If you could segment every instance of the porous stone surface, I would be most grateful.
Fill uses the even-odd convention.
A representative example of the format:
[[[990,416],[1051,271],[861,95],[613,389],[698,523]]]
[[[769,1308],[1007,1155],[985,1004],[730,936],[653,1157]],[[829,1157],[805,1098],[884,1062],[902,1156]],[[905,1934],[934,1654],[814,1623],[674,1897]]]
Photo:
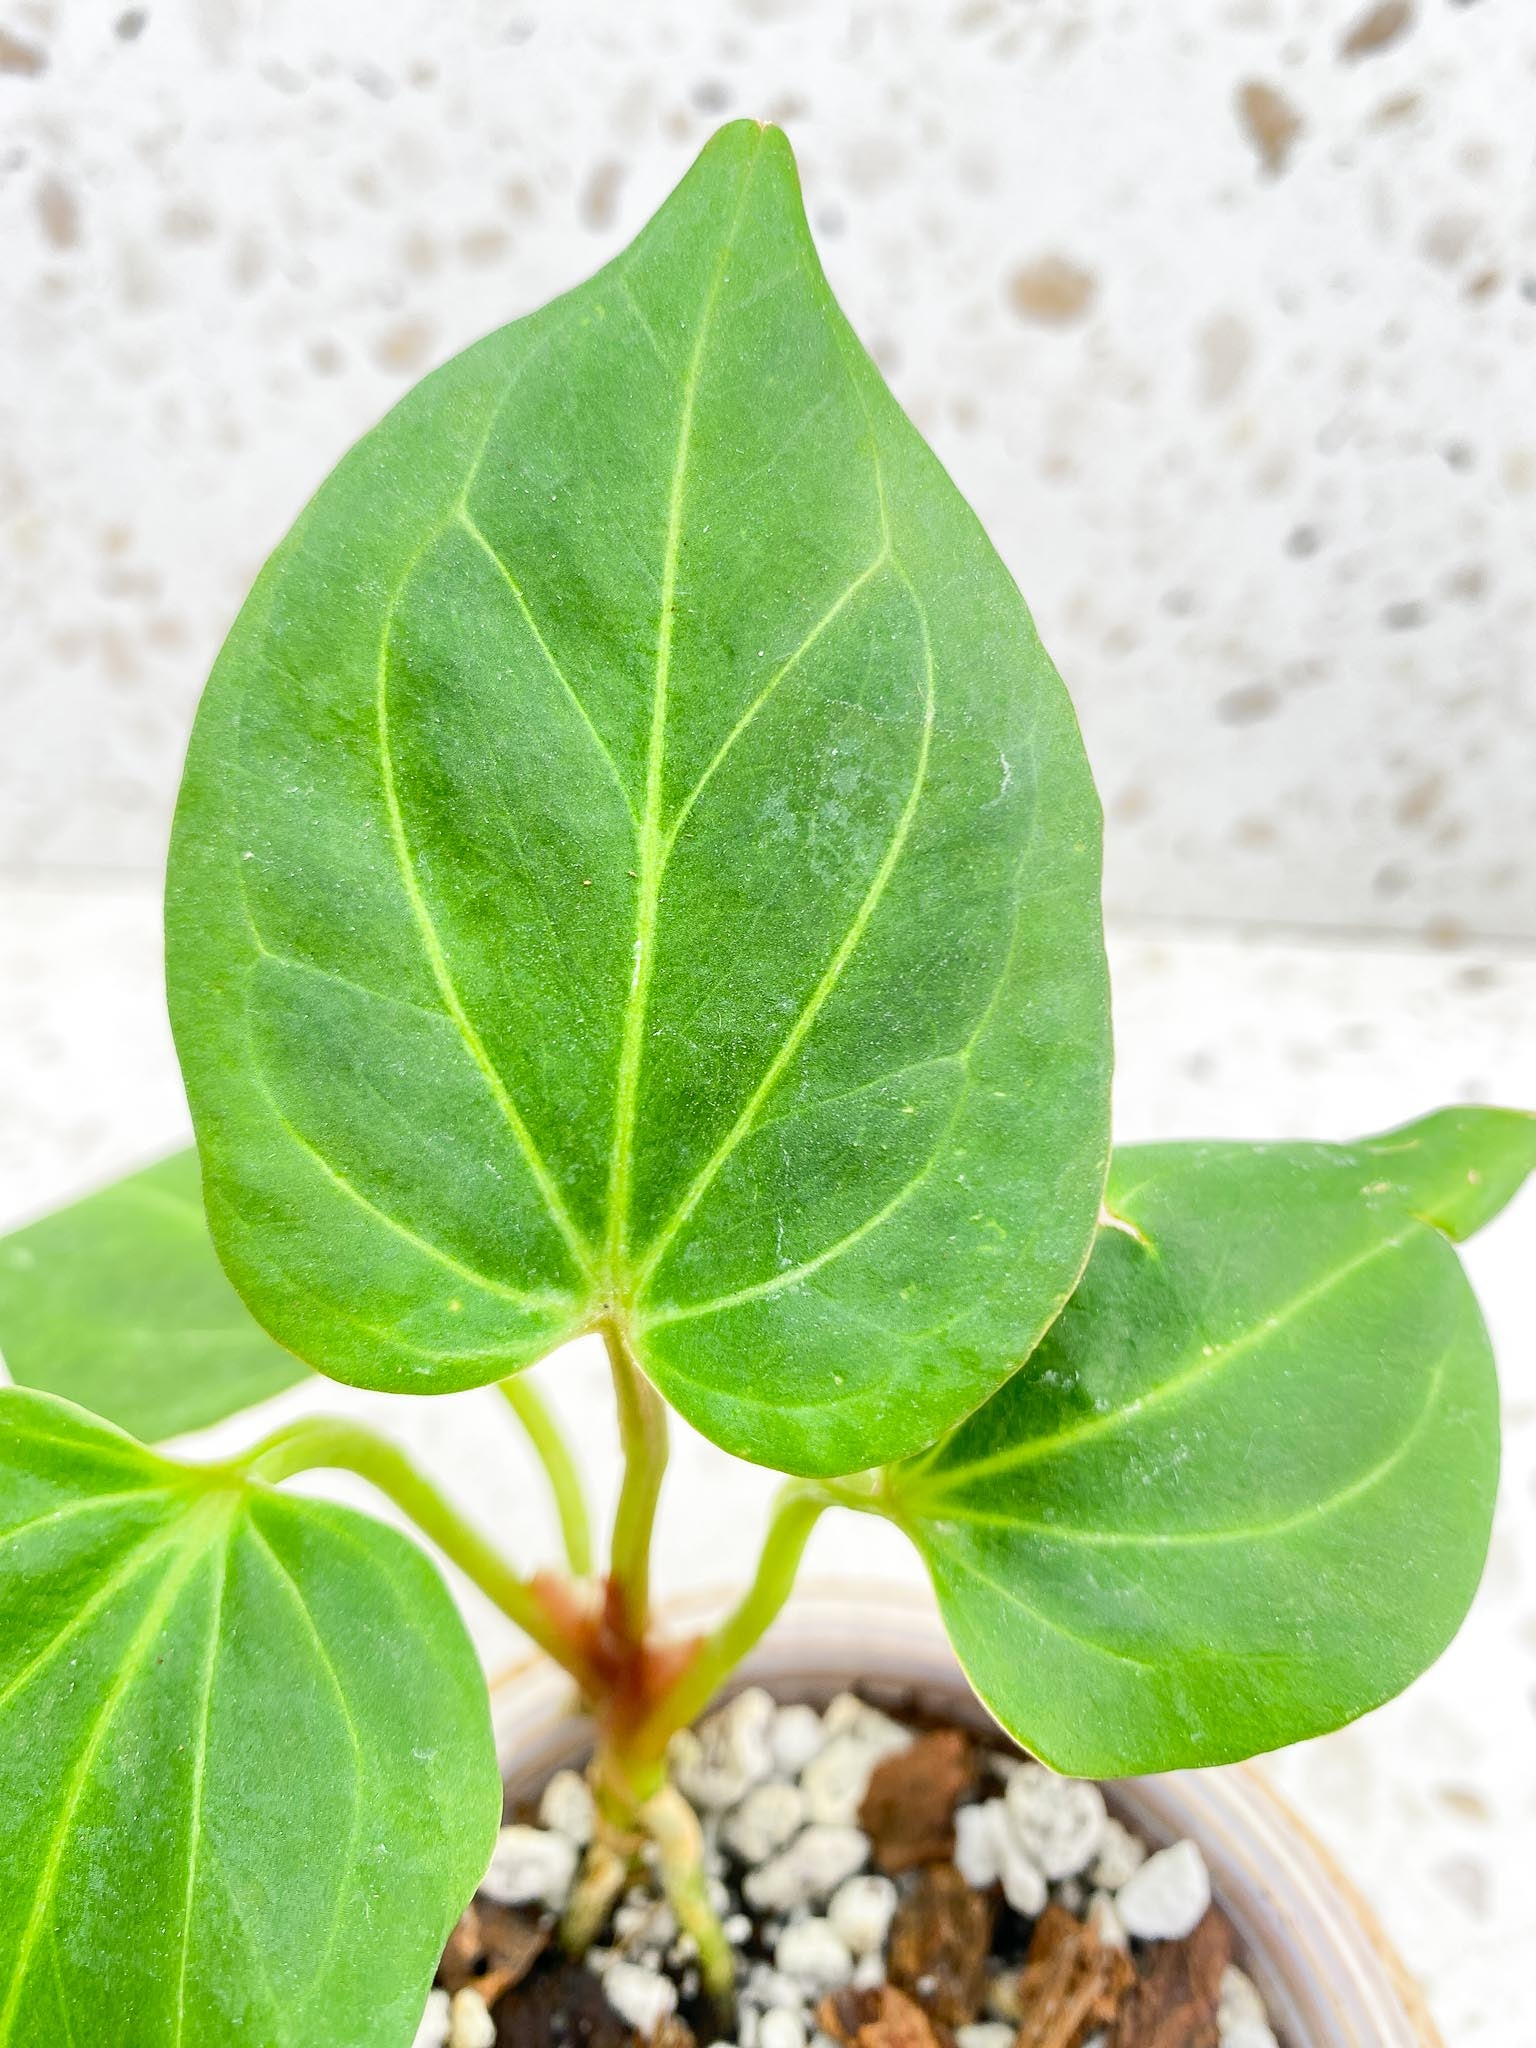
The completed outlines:
[[[800,1781],[810,1819],[831,1824],[849,1824],[856,1820],[875,1767],[886,1758],[910,1746],[911,1734],[882,1714],[845,1695],[830,1704],[826,1719],[827,1740],[802,1770]]]
[[[1106,1946],[1124,1948],[1128,1946],[1128,1932],[1114,1899],[1107,1891],[1096,1891],[1089,1900],[1086,1916],[1086,1923],[1100,1942]]]
[[[5,0],[0,68],[0,217],[7,299],[0,451],[7,743],[0,751],[0,863],[76,873],[158,865],[193,696],[249,579],[335,457],[428,367],[584,276],[630,239],[717,122],[740,113],[784,122],[800,151],[813,221],[833,282],[895,389],[994,534],[1078,700],[1110,815],[1109,899],[1119,910],[1331,923],[1536,932],[1536,722],[1526,681],[1536,667],[1536,433],[1528,387],[1536,308],[1527,178],[1536,10],[1519,3],[1400,5],[1390,34],[1358,35],[1371,0],[1054,0],[834,5],[822,0],[565,0],[444,9],[440,0],[265,0],[94,7]]]
[[[955,1816],[955,1845],[953,1859],[962,1876],[975,1887],[984,1887],[998,1880],[1007,1825],[1007,1809],[1001,1799],[979,1802],[960,1809]]]
[[[775,2006],[763,2012],[757,2026],[757,2048],[806,2048],[806,2024],[799,2011],[787,2007]]]
[[[823,1719],[814,1709],[802,1703],[792,1703],[780,1708],[775,1718],[770,1739],[775,1767],[787,1776],[797,1777],[825,1743],[827,1736]]]

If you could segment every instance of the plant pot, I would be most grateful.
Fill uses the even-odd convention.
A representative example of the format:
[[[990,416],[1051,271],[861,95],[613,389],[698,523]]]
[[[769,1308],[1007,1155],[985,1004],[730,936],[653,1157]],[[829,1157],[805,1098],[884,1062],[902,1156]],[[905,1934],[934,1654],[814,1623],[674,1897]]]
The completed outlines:
[[[1235,1928],[1243,1964],[1261,1988],[1283,2048],[1443,2048],[1421,1998],[1366,1905],[1326,1852],[1250,1766],[1118,1781],[1105,1787],[1112,1809],[1150,1842],[1195,1838],[1209,1863],[1216,1898]],[[921,1595],[891,1586],[821,1582],[802,1588],[727,1690],[760,1683],[777,1698],[822,1705],[839,1690],[855,1689],[879,1706],[909,1705],[985,1732],[992,1724],[967,1685],[931,1605]],[[494,1718],[504,1774],[513,1797],[533,1795],[555,1768],[580,1762],[591,1745],[588,1726],[570,1711],[569,1680],[543,1658],[510,1669],[493,1687]],[[700,1600],[674,1604],[668,1616],[680,1630],[707,1626],[724,1601]]]

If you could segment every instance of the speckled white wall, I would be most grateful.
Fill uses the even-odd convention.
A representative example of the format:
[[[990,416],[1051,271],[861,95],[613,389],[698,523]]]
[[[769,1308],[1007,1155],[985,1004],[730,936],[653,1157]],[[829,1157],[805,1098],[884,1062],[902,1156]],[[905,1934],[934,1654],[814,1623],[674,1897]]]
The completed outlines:
[[[196,689],[249,578],[328,464],[422,369],[590,270],[632,234],[718,119],[739,111],[782,119],[796,142],[828,268],[856,323],[998,539],[1076,696],[1110,815],[1109,902],[1121,912],[1536,935],[1536,398],[1535,5],[1515,0],[531,0],[0,0],[0,698],[0,867],[34,871],[156,866]]]

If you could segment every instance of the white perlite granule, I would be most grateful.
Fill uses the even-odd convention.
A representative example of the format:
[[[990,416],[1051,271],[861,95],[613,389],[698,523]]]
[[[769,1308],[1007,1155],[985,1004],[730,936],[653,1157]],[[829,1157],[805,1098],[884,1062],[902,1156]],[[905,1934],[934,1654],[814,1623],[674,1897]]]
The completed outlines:
[[[853,1974],[853,1958],[847,1945],[826,1918],[811,1917],[791,1923],[780,1933],[773,1956],[779,1972],[797,1986],[802,1998],[817,1998],[846,1984]]]
[[[954,1817],[955,1841],[953,1860],[957,1870],[966,1883],[979,1890],[987,1889],[998,1880],[1006,1828],[1006,1810],[1000,1798],[958,1808]]]
[[[1035,1917],[1045,1906],[1048,1888],[1045,1875],[1019,1841],[1007,1803],[1001,1798],[959,1809],[955,1816],[956,1840],[953,1862],[967,1883],[980,1890],[999,1882],[1009,1905],[1026,1917]]]
[[[821,1717],[812,1707],[802,1704],[793,1704],[779,1709],[771,1734],[770,1743],[775,1768],[788,1778],[797,1778],[806,1766],[825,1744],[828,1737]]]
[[[1107,1891],[1095,1891],[1090,1898],[1085,1919],[1088,1927],[1098,1941],[1106,1947],[1124,1950],[1129,1948],[1128,1935],[1113,1898]]]
[[[806,2048],[806,2025],[799,2010],[783,2006],[774,2006],[764,2011],[759,2019],[757,2033],[757,2048]]]
[[[478,1991],[467,1987],[454,1994],[451,2001],[447,2048],[495,2048],[497,2026]]]
[[[842,1881],[860,1869],[868,1857],[868,1837],[854,1826],[810,1825],[784,1850],[757,1869],[748,1872],[741,1887],[747,1904],[761,1912],[786,1912],[825,1899]]]
[[[1224,1972],[1220,1989],[1217,2019],[1219,2048],[1279,2048],[1276,2038],[1268,2023],[1267,2010],[1258,1989],[1242,1970],[1230,1964]]]
[[[771,1738],[779,1711],[770,1696],[760,1688],[749,1688],[693,1730],[680,1731],[668,1749],[677,1786],[694,1806],[705,1811],[719,1811],[736,1805],[750,1788],[769,1776],[774,1766]]]
[[[955,2040],[958,2048],[1011,2048],[1018,2030],[1012,2023],[995,2021],[978,2021],[955,2028]]]
[[[573,1769],[555,1772],[545,1787],[538,1809],[540,1824],[568,1837],[579,1846],[584,1846],[592,1839],[596,1822],[595,1805],[591,1791],[584,1777]]]
[[[1192,1841],[1183,1840],[1150,1856],[1115,1896],[1116,1910],[1129,1935],[1142,1939],[1175,1940],[1186,1938],[1201,1921],[1211,1902],[1209,1874],[1201,1852]]]
[[[495,1903],[510,1906],[541,1904],[556,1913],[564,1907],[573,1880],[579,1855],[576,1843],[569,1836],[552,1830],[519,1824],[502,1828],[480,1891]]]
[[[889,1878],[876,1875],[853,1876],[837,1888],[828,1905],[827,1919],[853,1956],[861,1957],[883,1950],[897,1903],[897,1888]]]
[[[1014,1839],[1046,1878],[1053,1881],[1074,1877],[1091,1862],[1103,1838],[1107,1817],[1103,1796],[1096,1783],[1060,1777],[1037,1764],[1026,1764],[1010,1778],[1003,1797]]]
[[[770,1781],[754,1787],[725,1818],[720,1829],[720,1840],[748,1865],[759,1865],[794,1838],[807,1817],[805,1796],[798,1786],[781,1781]]]
[[[610,1963],[603,1973],[603,1987],[610,2005],[644,2037],[652,2035],[661,2022],[675,2012],[678,2001],[678,1989],[668,1977],[655,1970],[630,1962],[617,1960]]]
[[[1099,1847],[1090,1873],[1094,1886],[1111,1893],[1118,1891],[1147,1859],[1148,1852],[1144,1843],[1119,1821],[1107,1816]]]
[[[873,1773],[885,1753],[880,1746],[851,1731],[831,1737],[806,1767],[800,1780],[809,1819],[826,1824],[854,1824]]]
[[[1218,2036],[1219,2048],[1279,2048],[1277,2038],[1266,2021],[1250,2019],[1218,2024]]]
[[[750,1689],[674,1744],[673,1757],[684,1786],[701,1808],[709,1900],[736,1951],[757,1949],[739,1984],[737,2039],[710,2048],[837,2048],[815,2022],[820,1999],[843,1988],[876,1989],[886,1981],[889,1931],[908,1879],[866,1871],[872,1841],[856,1822],[872,1771],[916,1739],[889,1716],[845,1693],[822,1714],[806,1706],[779,1707],[761,1689]],[[1100,1787],[994,1751],[983,1760],[997,1796],[959,1806],[955,1814],[954,1867],[978,1891],[997,1889],[1027,1922],[1055,1898],[1110,1946],[1187,1938],[1210,1905],[1210,1879],[1197,1845],[1186,1840],[1153,1854],[1132,1830],[1108,1815]],[[593,1948],[586,1959],[616,2012],[646,2042],[700,1985],[696,1948],[659,1894],[654,1858],[614,1909],[606,1948]],[[569,1892],[581,1840],[590,1838],[594,1817],[590,1789],[578,1772],[551,1777],[538,1809],[543,1826],[503,1828],[484,1890],[488,1897],[558,1912]],[[1019,1973],[992,1961],[982,2016],[956,2027],[954,2048],[1009,2048],[1017,2033]],[[493,2048],[494,2025],[470,1993],[452,2001],[434,1992],[415,2048]],[[1218,2048],[1278,2048],[1259,1992],[1235,1967],[1222,1979]],[[1108,2048],[1103,2033],[1081,2047]]]
[[[424,2012],[413,2043],[413,2048],[444,2048],[448,2040],[450,2021],[450,2002],[448,1992],[436,1987],[429,1993]]]
[[[911,1747],[915,1739],[913,1732],[895,1719],[852,1694],[844,1692],[834,1697],[824,1712],[824,1726],[828,1737],[850,1733],[889,1756]]]

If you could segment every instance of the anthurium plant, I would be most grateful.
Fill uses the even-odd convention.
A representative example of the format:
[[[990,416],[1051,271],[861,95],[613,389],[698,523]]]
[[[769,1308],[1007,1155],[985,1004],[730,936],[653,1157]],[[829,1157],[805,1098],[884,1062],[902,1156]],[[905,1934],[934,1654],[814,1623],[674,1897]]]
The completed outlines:
[[[1536,1121],[1511,1111],[1455,1108],[1353,1144],[1109,1144],[1110,1027],[1099,905],[1099,811],[1071,708],[1008,572],[852,334],[821,275],[783,135],[747,122],[725,128],[635,243],[589,282],[432,373],[340,464],[264,569],[213,672],[192,739],[170,852],[169,1001],[199,1146],[0,1243],[0,1721],[0,2048],[390,2047],[410,2041],[442,1942],[484,1870],[501,1809],[485,1682],[430,1552],[378,1520],[286,1489],[316,1467],[359,1473],[568,1670],[595,1721],[599,1828],[565,1931],[589,1937],[647,1841],[717,1990],[733,1965],[702,1885],[697,1824],[667,1776],[668,1747],[779,1611],[817,1518],[834,1507],[890,1517],[920,1550],[961,1662],[998,1721],[1058,1769],[1108,1775],[1222,1761],[1340,1725],[1398,1691],[1449,1642],[1475,1590],[1488,1534],[1498,1446],[1490,1346],[1453,1246],[1500,1209],[1536,1161]],[[155,1448],[312,1374],[400,1395],[398,1439],[434,1393],[498,1388],[544,1461],[564,1540],[560,1569],[509,1560],[384,1437],[349,1421],[300,1420],[220,1463]],[[658,1636],[647,1568],[673,1409],[725,1450],[788,1475],[752,1585],[717,1629],[687,1642]],[[577,1466],[524,1370],[583,1334],[608,1348],[625,1461],[608,1556],[596,1566]]]

